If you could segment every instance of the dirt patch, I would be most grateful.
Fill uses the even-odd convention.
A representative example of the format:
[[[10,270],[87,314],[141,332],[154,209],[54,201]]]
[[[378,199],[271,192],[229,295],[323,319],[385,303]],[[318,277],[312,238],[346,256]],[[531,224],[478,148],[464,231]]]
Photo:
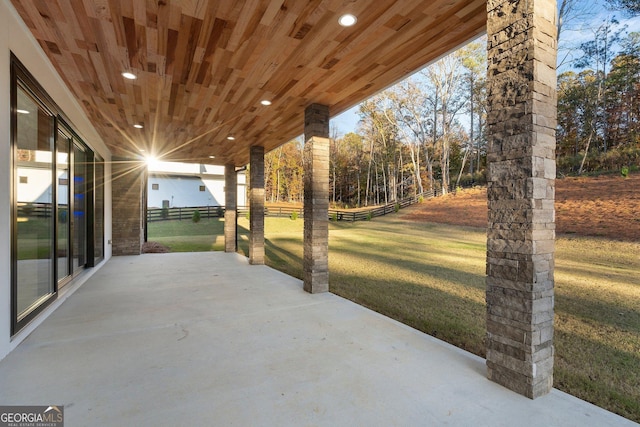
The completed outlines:
[[[142,253],[168,253],[171,251],[168,247],[157,242],[145,242],[142,247]]]
[[[565,178],[556,180],[556,229],[559,234],[572,234],[588,236],[597,236],[626,241],[640,241],[640,174],[634,174],[625,179],[620,176],[604,176],[588,178]],[[459,192],[453,195],[427,200],[422,204],[404,210],[403,217],[411,220],[486,228],[487,218],[487,210],[486,189],[477,188]]]

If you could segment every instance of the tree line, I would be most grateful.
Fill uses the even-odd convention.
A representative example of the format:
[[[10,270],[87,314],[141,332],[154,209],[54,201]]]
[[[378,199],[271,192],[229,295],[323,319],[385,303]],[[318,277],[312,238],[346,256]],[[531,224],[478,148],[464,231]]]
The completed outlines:
[[[363,102],[359,107],[359,124],[357,131],[341,136],[333,128],[330,151],[330,200],[337,206],[364,206],[388,203],[429,191],[445,194],[461,186],[482,185],[486,183],[486,38],[471,43],[398,84]],[[575,62],[572,69],[558,75],[557,169],[559,176],[636,167],[640,164],[640,33],[630,33],[623,36],[614,19],[607,19],[598,27],[593,29],[594,39],[580,44],[579,49],[582,54]],[[268,201],[303,201],[302,141],[295,140],[268,153],[265,158],[266,197]],[[612,56],[613,46],[619,47],[617,54]]]

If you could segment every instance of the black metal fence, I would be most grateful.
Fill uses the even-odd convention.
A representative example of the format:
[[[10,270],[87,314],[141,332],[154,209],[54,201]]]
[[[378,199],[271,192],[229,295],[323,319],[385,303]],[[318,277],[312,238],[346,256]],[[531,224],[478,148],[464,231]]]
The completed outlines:
[[[373,218],[390,214],[417,203],[422,199],[426,199],[434,197],[434,191],[429,191],[422,194],[407,198],[400,201],[381,206],[377,206],[369,209],[329,209],[329,219],[333,221],[356,221],[369,220]],[[198,207],[150,208],[147,211],[147,221],[151,222],[155,221],[174,220],[191,220],[197,210],[201,219],[210,218],[223,218],[225,209],[224,206],[200,206]],[[282,217],[287,217],[291,218],[296,217],[302,218],[304,214],[303,208],[285,207],[265,207],[265,216]],[[249,211],[249,207],[245,206],[238,206],[237,211],[239,217],[248,215]]]

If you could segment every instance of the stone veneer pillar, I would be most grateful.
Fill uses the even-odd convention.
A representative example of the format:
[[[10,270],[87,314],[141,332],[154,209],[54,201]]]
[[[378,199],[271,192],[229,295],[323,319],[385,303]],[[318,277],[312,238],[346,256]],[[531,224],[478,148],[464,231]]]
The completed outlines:
[[[555,215],[554,211],[556,102],[556,0],[489,0],[487,28],[488,38],[488,198],[489,214],[487,252],[487,356],[488,378],[530,398],[541,396],[551,391],[553,366],[554,268]]]
[[[304,132],[305,136],[304,157],[304,245],[303,268],[303,286],[305,291],[312,293],[328,292],[329,286],[328,255],[328,216],[329,194],[329,108],[323,105],[313,104],[305,109],[305,125]]]
[[[132,255],[139,255],[144,241],[144,231],[145,223],[143,202],[146,185],[146,165],[144,161],[122,158],[112,158],[112,165],[112,252],[113,256]]]
[[[225,202],[224,225],[225,248],[225,252],[237,252],[237,173],[233,164],[225,164]]]
[[[252,146],[250,150],[250,227],[249,250],[249,264],[260,265],[264,264],[265,249],[264,248],[264,205],[265,201],[264,158],[264,147],[258,146]]]

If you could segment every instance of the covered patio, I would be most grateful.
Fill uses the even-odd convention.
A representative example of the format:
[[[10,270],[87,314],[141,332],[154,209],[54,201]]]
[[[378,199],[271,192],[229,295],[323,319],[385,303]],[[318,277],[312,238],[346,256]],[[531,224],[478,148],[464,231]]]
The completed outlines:
[[[145,423],[195,414],[214,414],[221,425],[258,420],[337,424],[370,417],[371,424],[423,424],[428,420],[497,424],[517,421],[568,425],[584,416],[584,404],[555,392],[545,398],[553,384],[554,224],[556,93],[556,2],[552,0],[464,0],[168,1],[2,1],[2,18],[12,30],[5,38],[5,97],[12,108],[4,125],[7,141],[23,136],[25,147],[39,140],[19,130],[17,92],[32,100],[51,124],[51,134],[40,132],[50,151],[60,150],[66,125],[103,152],[104,188],[104,222],[87,215],[85,240],[104,252],[104,259],[82,264],[62,283],[55,272],[57,240],[64,236],[54,223],[44,242],[51,271],[40,282],[47,287],[31,312],[17,307],[17,294],[31,283],[17,273],[20,219],[14,194],[21,178],[10,159],[18,159],[19,143],[5,144],[2,158],[11,174],[0,175],[2,195],[13,211],[0,211],[10,242],[1,247],[2,292],[12,304],[0,323],[3,388],[0,397],[17,404],[49,397],[64,401],[70,415],[100,415],[100,421],[122,424],[122,416]],[[329,119],[485,32],[487,36],[489,218],[487,240],[487,363],[474,358],[329,294],[328,235]],[[146,180],[143,155],[195,163],[212,162],[226,167],[225,254],[139,256],[143,242]],[[305,188],[303,284],[264,267],[264,153],[303,133],[305,138],[304,172]],[[250,233],[248,265],[236,255],[236,173],[250,164]],[[64,286],[76,288],[85,273],[95,276],[30,336],[32,329],[66,298]],[[52,178],[60,166],[52,155],[46,169]],[[608,415],[589,406],[590,421]],[[342,26],[340,19],[352,13],[356,25]],[[533,399],[543,396],[541,402],[532,402],[496,384]],[[92,238],[97,229],[104,238],[98,243]],[[81,194],[83,200],[95,197],[91,191]]]
[[[303,291],[302,282],[263,265],[249,265],[247,258],[233,253],[209,252],[114,257],[98,271],[16,349],[0,363],[0,401],[4,404],[64,404],[66,425],[134,426],[185,425],[255,426],[259,425],[378,426],[458,425],[491,426],[630,426],[634,423],[555,389],[533,401],[488,380],[484,360],[330,293],[311,294]]]

